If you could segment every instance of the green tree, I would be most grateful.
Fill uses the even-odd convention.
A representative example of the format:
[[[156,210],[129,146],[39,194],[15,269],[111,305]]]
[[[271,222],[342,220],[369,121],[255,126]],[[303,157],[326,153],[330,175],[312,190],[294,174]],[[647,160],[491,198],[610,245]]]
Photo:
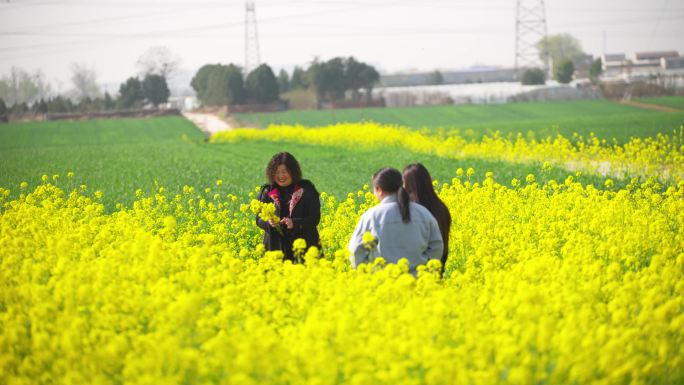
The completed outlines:
[[[566,59],[574,61],[580,58],[584,53],[580,43],[576,38],[568,34],[554,34],[540,40],[536,45],[539,51],[540,59],[544,62],[548,56],[554,68],[559,63]]]
[[[353,57],[348,57],[344,63],[345,67],[345,89],[349,89],[351,92],[352,100],[356,100],[360,99],[358,90],[364,88],[363,80],[361,74],[367,66],[366,64],[358,61]]]
[[[281,69],[278,76],[278,84],[280,93],[283,93],[289,91],[290,87],[290,82],[288,72],[283,69]]]
[[[105,92],[103,102],[105,111],[106,110],[112,110],[116,108],[116,102],[111,96],[108,92]]]
[[[575,69],[573,61],[569,59],[565,59],[556,65],[554,71],[554,77],[559,83],[566,84],[572,80]]]
[[[142,83],[143,92],[146,99],[156,107],[162,103],[167,103],[170,93],[166,80],[163,76],[155,74],[147,74]]]
[[[289,85],[291,89],[306,89],[309,85],[306,72],[300,67],[296,66],[293,70]]]
[[[134,77],[131,77],[125,81],[127,82],[122,83],[119,90],[119,102],[121,107],[126,108],[140,107],[144,101],[145,97],[143,89],[142,84],[138,78]]]
[[[224,71],[225,71],[227,94],[227,100],[229,105],[237,105],[245,103],[247,95],[242,72],[241,68],[233,64],[229,64]]]
[[[541,85],[545,84],[545,74],[543,70],[536,68],[531,68],[533,69],[528,69],[523,72],[521,76],[521,84],[526,85]]]
[[[339,57],[335,57],[325,62],[314,60],[307,71],[315,90],[319,103],[323,101],[331,101],[344,99],[346,91],[351,91],[352,100],[358,100],[360,97],[359,89],[366,89],[366,95],[370,97],[373,87],[379,81],[380,75],[374,67],[363,62],[361,62],[352,57],[345,59]]]
[[[1,117],[7,114],[7,106],[5,102],[1,97],[0,100],[0,117]]]
[[[376,69],[372,66],[362,62],[361,70],[357,74],[358,83],[366,92],[366,98],[370,101],[372,94],[372,90],[377,83],[378,83],[380,79],[380,75]]]
[[[48,113],[62,113],[73,112],[74,108],[73,104],[70,99],[64,97],[60,95],[55,97],[48,100]]]
[[[324,101],[331,101],[343,99],[345,91],[349,88],[346,73],[345,62],[341,57],[336,57],[324,62],[314,61],[309,68],[309,73],[316,92],[317,98],[319,102]]]
[[[442,74],[439,70],[435,70],[435,71],[429,73],[427,77],[427,83],[430,85],[440,85],[444,83],[443,75]]]
[[[598,80],[603,71],[602,62],[601,58],[596,58],[592,63],[590,67],[589,72],[590,79],[594,82]]]
[[[365,89],[368,97],[375,84],[379,81],[379,74],[374,67],[366,63],[358,61],[354,57],[349,57],[345,62],[345,83],[346,89],[350,90],[354,101],[359,99],[359,89]]]
[[[13,105],[11,110],[13,114],[16,114],[21,115],[26,113],[30,110],[27,103],[25,102],[21,102],[23,103],[17,103]]]
[[[208,82],[210,73],[212,72],[212,70],[216,65],[207,64],[201,67],[194,76],[191,81],[191,86],[195,91],[199,100],[206,104],[205,100],[207,96],[207,93],[209,86]]]
[[[278,82],[271,68],[266,64],[262,64],[250,72],[247,77],[246,82],[247,99],[251,102],[256,103],[273,103],[279,99],[279,95]]]
[[[325,63],[318,60],[316,57],[312,62],[307,70],[307,76],[311,81],[313,85],[314,90],[316,94],[316,98],[319,104],[325,100],[326,92],[328,86],[325,71]]]
[[[232,64],[227,65],[215,64],[212,64],[201,67],[191,81],[191,85],[196,92],[198,98],[204,105],[211,106],[218,106],[240,104],[244,103],[246,95],[242,73],[240,67]]]
[[[377,70],[373,66],[357,60],[350,56],[345,62],[345,88],[351,91],[352,100],[359,100],[359,94],[358,90],[362,89],[366,90],[366,95],[369,99],[375,85],[380,79],[380,75]]]
[[[41,98],[40,100],[34,103],[31,107],[32,111],[35,113],[39,113],[44,114],[48,112],[48,107],[47,102],[43,99]]]

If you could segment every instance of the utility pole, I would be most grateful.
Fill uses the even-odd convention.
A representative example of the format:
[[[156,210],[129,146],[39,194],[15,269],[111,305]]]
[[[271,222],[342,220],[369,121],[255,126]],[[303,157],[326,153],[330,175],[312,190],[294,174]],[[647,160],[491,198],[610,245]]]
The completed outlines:
[[[547,25],[546,21],[544,0],[517,0],[516,13],[516,36],[515,69],[519,71],[526,69],[541,66],[547,73],[550,68],[549,58],[547,49],[546,54],[544,58],[540,58],[540,52],[536,45],[543,39],[546,41],[547,33]]]
[[[260,58],[258,36],[257,24],[254,1],[249,0],[245,2],[246,9],[245,18],[245,64],[244,68],[245,72],[246,77],[252,70],[260,65]]]

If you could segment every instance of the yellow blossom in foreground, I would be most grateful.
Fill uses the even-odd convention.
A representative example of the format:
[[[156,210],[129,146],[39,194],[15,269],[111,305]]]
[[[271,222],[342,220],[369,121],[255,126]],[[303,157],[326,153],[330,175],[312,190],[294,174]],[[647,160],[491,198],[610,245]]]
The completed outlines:
[[[420,267],[417,279],[409,274],[406,259],[393,266],[380,258],[355,270],[350,269],[345,247],[360,214],[375,203],[373,195],[352,193],[342,200],[328,194],[322,195],[321,253],[310,247],[302,264],[282,263],[282,252],[265,252],[248,197],[212,201],[200,188],[178,196],[142,195],[131,205],[107,214],[99,202],[78,189],[66,192],[46,182],[12,200],[7,189],[0,192],[0,382],[4,384],[233,383],[375,383],[379,384],[638,383],[676,384],[683,383],[684,293],[684,182],[663,188],[652,179],[617,190],[603,191],[568,180],[564,183],[528,184],[511,189],[495,182],[476,184],[455,179],[437,190],[451,212],[453,222],[445,277],[440,279],[438,262]]]

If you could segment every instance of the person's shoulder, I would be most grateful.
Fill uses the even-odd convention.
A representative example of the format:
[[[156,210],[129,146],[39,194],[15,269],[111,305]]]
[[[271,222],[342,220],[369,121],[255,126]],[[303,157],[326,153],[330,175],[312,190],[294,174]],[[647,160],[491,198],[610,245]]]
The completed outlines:
[[[363,213],[361,215],[359,219],[360,221],[365,222],[371,221],[375,218],[379,216],[381,208],[377,205],[368,209]]]
[[[273,187],[272,185],[268,183],[263,183],[265,184],[262,184],[259,191],[260,191],[260,194],[265,194],[269,192],[273,189]]]
[[[302,187],[315,187],[313,183],[310,180],[306,179],[301,179],[297,184],[301,186]]]
[[[314,185],[311,181],[306,179],[301,179],[297,184],[304,189],[313,190],[313,191],[317,191],[316,187]]]
[[[372,207],[371,207],[365,211],[361,216],[365,218],[377,220],[381,218],[387,217],[387,215],[392,215],[396,210],[393,206],[386,204],[378,204]]]

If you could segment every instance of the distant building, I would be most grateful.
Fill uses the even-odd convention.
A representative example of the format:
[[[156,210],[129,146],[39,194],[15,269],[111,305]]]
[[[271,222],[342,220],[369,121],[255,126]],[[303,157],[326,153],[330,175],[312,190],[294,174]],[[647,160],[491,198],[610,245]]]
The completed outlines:
[[[453,71],[441,72],[443,80],[443,84],[464,84],[481,83],[504,82],[511,82],[518,81],[517,71],[511,68],[507,69],[488,67],[477,67],[458,71]],[[431,72],[423,73],[395,74],[381,76],[380,83],[381,87],[401,87],[430,85],[430,80]]]
[[[680,56],[678,52],[673,50],[663,51],[639,52],[635,53],[629,58],[624,54],[609,54],[601,56],[604,75],[604,77],[618,77],[649,76],[654,74],[658,74],[674,70],[681,70],[684,66],[684,58]]]
[[[616,69],[621,71],[627,64],[627,59],[625,54],[620,53],[618,54],[605,54],[601,56],[603,71],[608,72],[616,70]]]
[[[652,52],[639,52],[634,54],[630,64],[630,69],[639,71],[640,72],[659,72],[662,68],[661,63],[661,59],[669,59],[678,58],[679,56],[678,51],[654,51]]]
[[[174,108],[178,109],[182,111],[190,111],[200,106],[198,99],[194,96],[173,96],[169,98],[167,105],[168,108]]]
[[[652,62],[657,61],[659,62],[661,58],[678,58],[680,54],[676,51],[656,51],[652,52],[642,52],[634,54],[634,63],[643,62]]]
[[[684,57],[680,57],[668,58],[662,57],[660,60],[660,64],[662,69],[667,70],[680,70],[684,69]]]

